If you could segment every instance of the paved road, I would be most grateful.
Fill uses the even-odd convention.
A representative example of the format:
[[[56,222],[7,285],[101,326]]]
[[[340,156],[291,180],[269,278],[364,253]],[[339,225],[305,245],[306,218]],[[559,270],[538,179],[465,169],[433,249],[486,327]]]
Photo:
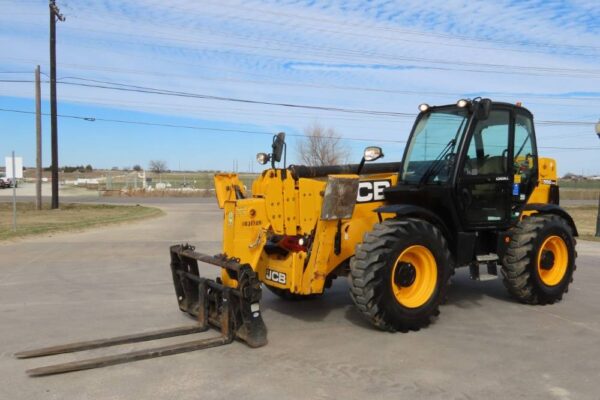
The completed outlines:
[[[61,204],[66,203],[91,203],[114,204],[145,204],[149,205],[170,204],[211,204],[215,203],[215,197],[116,197],[100,197],[96,195],[74,195],[59,198]],[[35,196],[20,196],[16,198],[18,202],[35,202]],[[12,202],[12,198],[8,196],[0,196],[0,203],[5,202]],[[50,203],[52,198],[43,196],[42,203]]]
[[[214,198],[210,197],[100,197],[98,192],[76,187],[60,187],[60,201],[66,203],[99,202],[113,204],[137,204],[141,202],[149,204],[158,204],[162,203],[181,204],[214,203]],[[35,185],[30,183],[23,183],[16,190],[17,201],[26,202],[35,202]],[[0,202],[12,202],[13,189],[0,189]],[[42,185],[42,201],[50,204],[51,198],[51,189],[49,184]]]
[[[69,187],[65,188],[61,187],[60,196],[61,202],[99,202],[113,204],[136,204],[140,203],[157,204],[182,204],[214,203],[214,197],[100,197],[97,192],[75,187]],[[17,201],[30,202],[35,202],[35,185],[30,183],[24,183],[17,188]],[[560,205],[567,206],[574,206],[595,205],[599,204],[597,200],[562,200]],[[0,202],[12,202],[12,189],[2,189],[0,192]],[[49,202],[51,201],[49,184],[43,184],[43,202]]]
[[[579,266],[572,289],[561,304],[536,308],[511,302],[499,281],[481,283],[469,281],[464,270],[455,276],[448,304],[443,307],[441,317],[427,329],[406,334],[390,334],[374,330],[364,322],[351,303],[345,280],[337,280],[330,291],[314,301],[287,303],[265,291],[262,307],[269,330],[269,346],[253,350],[238,342],[228,346],[101,369],[41,378],[27,378],[23,370],[51,363],[51,359],[15,360],[11,354],[18,350],[69,341],[124,334],[191,323],[189,319],[178,311],[171,283],[167,247],[173,243],[189,241],[208,253],[219,252],[221,215],[213,204],[162,204],[167,216],[132,224],[0,244],[0,399],[264,399],[518,399],[600,399],[600,303],[597,296],[600,291],[600,243],[581,242],[579,246]],[[69,361],[92,355],[104,355],[119,350],[139,349],[143,345],[127,345],[116,348],[55,357],[54,361]],[[216,276],[216,269],[206,265],[205,275]],[[178,339],[163,340],[165,344],[183,340]]]

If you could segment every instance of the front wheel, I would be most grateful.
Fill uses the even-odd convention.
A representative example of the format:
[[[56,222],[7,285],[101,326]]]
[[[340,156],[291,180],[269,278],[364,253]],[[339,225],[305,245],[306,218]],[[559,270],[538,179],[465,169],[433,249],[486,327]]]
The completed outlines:
[[[368,320],[380,329],[391,331],[401,331],[416,330],[429,324],[431,317],[439,314],[439,306],[445,296],[448,280],[453,269],[452,259],[445,239],[439,229],[427,221],[416,219],[389,219],[375,226],[373,231],[366,234],[363,243],[358,246],[350,265],[351,273],[350,277],[351,295],[357,307]]]
[[[575,241],[571,228],[564,219],[556,215],[541,215],[537,214],[520,221],[511,234],[509,244],[503,262],[504,283],[511,295],[522,302],[532,304],[551,304],[562,299],[563,294],[567,292],[576,266],[575,262],[576,258]]]

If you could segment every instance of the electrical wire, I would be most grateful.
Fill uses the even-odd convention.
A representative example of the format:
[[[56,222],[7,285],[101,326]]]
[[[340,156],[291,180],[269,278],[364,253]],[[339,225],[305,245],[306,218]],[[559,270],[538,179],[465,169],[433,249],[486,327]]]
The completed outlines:
[[[57,114],[57,117],[62,118],[73,119],[91,122],[106,122],[146,126],[164,127],[197,130],[224,133],[241,133],[261,135],[268,135],[273,136],[274,132],[233,129],[205,127],[191,125],[175,124],[155,123],[151,122],[134,120],[114,119],[61,114]],[[379,142],[396,143],[406,143],[406,140],[377,139],[371,138],[344,137],[330,136],[322,136],[323,138],[332,139],[338,139],[351,141],[372,142],[375,140]],[[0,108],[0,112],[9,112],[23,114],[36,114],[32,111]],[[306,137],[310,135],[289,133],[285,135],[292,137]],[[46,116],[51,115],[48,113],[40,113]]]
[[[58,114],[57,117],[81,120],[91,122],[107,122],[148,126],[189,129],[226,133],[241,133],[267,135],[273,135],[274,132],[243,130],[219,128],[202,127],[190,125],[155,123],[143,121],[89,117],[72,115]],[[375,142],[400,143],[406,143],[406,140],[399,140],[368,138],[346,137],[328,136],[323,136],[323,138],[332,138],[350,141]],[[541,149],[566,150],[600,150],[600,147],[575,147],[537,146]],[[24,114],[36,114],[32,111],[0,108],[0,112],[10,112]],[[291,137],[306,137],[311,135],[297,134],[285,134]],[[42,113],[42,115],[50,115],[47,113]]]
[[[184,78],[192,78],[199,81],[217,81],[250,83],[263,85],[267,84],[272,85],[278,85],[294,87],[302,87],[321,88],[342,90],[405,94],[410,95],[444,97],[451,96],[457,98],[482,96],[512,99],[516,98],[523,100],[530,98],[537,98],[560,99],[576,101],[581,100],[589,104],[590,101],[600,100],[600,97],[580,96],[545,95],[535,94],[503,92],[460,93],[415,91],[346,86],[291,82],[279,82],[270,80],[271,76],[251,73],[249,74],[255,76],[269,78],[268,82],[263,81],[204,77],[157,72],[118,68],[112,67],[101,67],[86,65],[65,63],[61,63],[60,65],[74,68],[106,72],[139,75],[145,75],[165,77]],[[219,72],[228,71],[239,73],[239,71],[235,71],[222,68],[218,68]],[[531,104],[551,104],[553,103],[535,102],[527,102]],[[69,78],[75,78],[84,80],[84,78],[70,77],[64,77],[57,80]],[[22,60],[29,62],[40,63],[39,61],[33,60]],[[212,69],[209,67],[201,66],[204,69]],[[566,104],[556,104],[563,106]]]
[[[92,80],[89,81],[104,83],[103,85],[67,82],[58,82],[56,83],[67,85],[89,87],[112,90],[141,93],[182,97],[221,101],[237,102],[249,104],[276,106],[324,111],[340,112],[358,114],[390,116],[405,118],[415,118],[415,113],[356,109],[298,104],[286,103],[268,102],[256,100],[216,96],[185,92],[173,91],[148,87],[105,81]],[[569,125],[580,126],[595,125],[595,122],[579,121],[566,121],[554,120],[548,121],[540,120],[536,123],[543,125]],[[0,82],[32,83],[32,80],[0,80]],[[106,86],[108,85],[117,85],[115,86]]]
[[[218,101],[236,102],[240,103],[261,105],[276,106],[291,108],[308,109],[318,111],[325,111],[349,113],[355,114],[376,115],[390,116],[402,118],[414,118],[416,114],[412,113],[374,110],[360,109],[351,109],[347,108],[300,104],[259,101],[259,100],[236,98],[167,90],[149,87],[133,85],[107,81],[93,80],[89,80],[104,83],[102,84],[92,84],[68,82],[56,82],[60,84],[130,92],[172,96],[188,98],[193,98]],[[537,124],[554,126],[558,125],[575,126],[594,126],[596,122],[579,121],[544,120],[537,120]],[[32,80],[0,80],[0,82],[7,82],[32,83]]]

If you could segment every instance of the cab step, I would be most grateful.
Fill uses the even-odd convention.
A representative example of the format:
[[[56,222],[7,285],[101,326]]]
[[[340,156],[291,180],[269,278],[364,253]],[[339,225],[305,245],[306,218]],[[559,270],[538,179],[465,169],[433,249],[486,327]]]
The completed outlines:
[[[495,254],[496,258],[495,260],[491,257],[485,262],[479,262],[473,263],[469,266],[470,276],[471,280],[486,281],[493,280],[498,278],[498,270],[496,261],[498,258]],[[481,271],[481,267],[485,267],[484,273]],[[478,262],[480,257],[478,256]]]

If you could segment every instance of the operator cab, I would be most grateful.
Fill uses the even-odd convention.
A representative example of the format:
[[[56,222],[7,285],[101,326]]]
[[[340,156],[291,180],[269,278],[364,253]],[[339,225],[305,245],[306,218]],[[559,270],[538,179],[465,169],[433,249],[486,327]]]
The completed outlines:
[[[386,190],[386,198],[390,203],[411,204],[428,209],[441,218],[448,227],[460,231],[506,228],[517,218],[536,184],[538,164],[532,113],[519,105],[496,102],[486,99],[460,100],[456,104],[433,107],[422,104],[405,150],[398,185]]]

